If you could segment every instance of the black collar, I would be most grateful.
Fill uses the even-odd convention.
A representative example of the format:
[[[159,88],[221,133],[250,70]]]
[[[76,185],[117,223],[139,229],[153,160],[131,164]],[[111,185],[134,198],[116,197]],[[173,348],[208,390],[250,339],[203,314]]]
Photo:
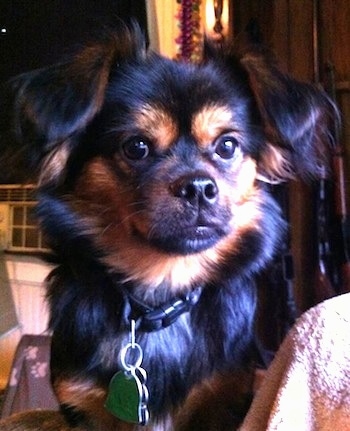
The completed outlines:
[[[143,302],[128,292],[126,294],[131,310],[130,318],[136,321],[137,328],[145,332],[153,332],[167,327],[173,323],[183,314],[189,311],[199,300],[202,288],[197,288],[182,297],[177,297],[170,300],[159,306],[153,308]]]

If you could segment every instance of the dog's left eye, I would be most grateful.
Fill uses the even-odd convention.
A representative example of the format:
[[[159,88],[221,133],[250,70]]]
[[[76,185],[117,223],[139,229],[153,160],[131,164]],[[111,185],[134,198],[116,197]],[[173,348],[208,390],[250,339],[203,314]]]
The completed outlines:
[[[237,139],[231,136],[220,136],[215,142],[215,152],[223,159],[230,159],[234,157],[237,148],[239,144],[238,143]]]
[[[124,143],[123,148],[124,153],[127,158],[131,160],[139,160],[144,159],[148,156],[150,151],[150,147],[149,143],[145,139],[137,137],[131,139]]]

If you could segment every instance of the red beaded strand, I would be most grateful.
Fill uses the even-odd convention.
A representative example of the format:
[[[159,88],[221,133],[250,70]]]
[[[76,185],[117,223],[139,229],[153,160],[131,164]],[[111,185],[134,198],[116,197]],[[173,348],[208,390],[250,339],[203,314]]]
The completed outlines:
[[[178,25],[180,32],[179,36],[175,40],[178,47],[177,59],[188,62],[199,62],[201,58],[202,36],[200,29],[200,10],[201,0],[177,0],[178,6],[179,4],[178,12],[175,17],[178,21]]]

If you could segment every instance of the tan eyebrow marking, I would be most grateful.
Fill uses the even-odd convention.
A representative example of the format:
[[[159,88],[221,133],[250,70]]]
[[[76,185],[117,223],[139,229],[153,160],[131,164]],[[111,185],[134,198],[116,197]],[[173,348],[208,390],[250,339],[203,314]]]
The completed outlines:
[[[236,127],[231,110],[227,106],[213,105],[205,105],[204,108],[195,115],[192,121],[192,134],[201,148],[207,148],[213,141],[213,140],[226,131],[236,130]]]
[[[160,150],[167,150],[172,145],[178,134],[178,127],[172,116],[167,112],[161,108],[147,104],[135,113],[134,119],[136,127],[155,143]]]

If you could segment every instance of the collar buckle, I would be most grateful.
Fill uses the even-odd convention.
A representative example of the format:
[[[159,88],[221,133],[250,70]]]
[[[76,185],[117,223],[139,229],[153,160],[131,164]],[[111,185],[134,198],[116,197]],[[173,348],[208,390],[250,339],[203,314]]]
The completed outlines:
[[[132,311],[133,318],[137,321],[138,330],[139,329],[145,332],[151,332],[163,329],[169,326],[173,323],[183,314],[190,311],[190,310],[199,300],[201,289],[197,288],[182,298],[175,298],[153,309],[146,305],[141,303],[141,302],[129,294],[128,295]]]

